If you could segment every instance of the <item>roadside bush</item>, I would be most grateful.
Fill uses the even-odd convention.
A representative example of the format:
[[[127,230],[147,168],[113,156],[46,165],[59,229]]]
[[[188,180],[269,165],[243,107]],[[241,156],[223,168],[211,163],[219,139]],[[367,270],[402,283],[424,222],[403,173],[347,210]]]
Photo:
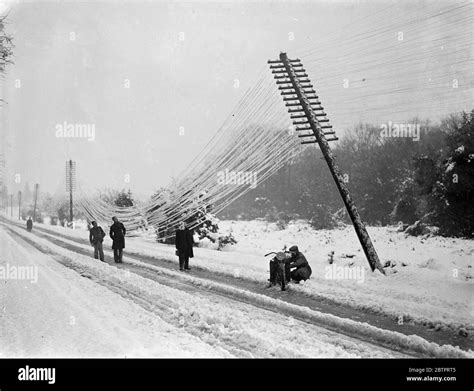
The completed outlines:
[[[332,213],[329,211],[327,207],[320,204],[316,204],[312,209],[312,215],[310,219],[309,218],[309,223],[311,227],[317,230],[326,229],[333,229],[336,225],[336,221]]]

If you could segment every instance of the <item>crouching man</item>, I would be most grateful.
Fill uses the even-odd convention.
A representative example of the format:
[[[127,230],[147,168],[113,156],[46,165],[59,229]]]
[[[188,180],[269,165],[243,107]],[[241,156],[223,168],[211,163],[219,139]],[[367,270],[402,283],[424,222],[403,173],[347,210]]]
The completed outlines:
[[[305,256],[301,253],[296,245],[289,248],[289,252],[291,253],[291,258],[289,264],[290,269],[295,269],[291,271],[291,279],[297,283],[303,280],[304,281],[310,278],[311,274],[312,274],[312,270]]]

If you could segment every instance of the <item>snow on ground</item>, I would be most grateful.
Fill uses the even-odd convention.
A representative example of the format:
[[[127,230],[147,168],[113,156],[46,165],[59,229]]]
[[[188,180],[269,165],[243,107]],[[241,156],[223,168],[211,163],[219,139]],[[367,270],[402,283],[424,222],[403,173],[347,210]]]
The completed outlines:
[[[448,345],[441,346],[427,341],[417,336],[407,336],[393,331],[383,330],[373,326],[323,313],[222,284],[203,280],[189,275],[129,259],[125,262],[151,269],[154,277],[165,277],[167,286],[171,283],[172,287],[165,286],[126,270],[100,262],[55,245],[48,240],[26,233],[23,229],[11,228],[18,234],[61,256],[62,260],[67,259],[68,263],[85,275],[109,286],[116,286],[129,297],[129,293],[136,294],[141,298],[147,298],[159,311],[158,315],[168,322],[181,325],[188,332],[239,357],[385,357],[394,355],[393,351],[388,352],[384,349],[375,347],[330,331],[295,320],[293,316],[310,319],[312,323],[330,326],[331,328],[347,332],[352,335],[365,336],[373,341],[400,348],[427,357],[472,357],[473,352],[465,352]],[[250,299],[257,307],[217,295],[212,292],[221,293],[236,299]],[[277,310],[277,314],[257,308],[264,302]],[[189,293],[189,285],[183,287],[182,280],[201,288]]]
[[[474,313],[474,283],[472,269],[474,256],[474,241],[468,240],[438,237],[425,238],[408,236],[389,227],[367,227],[382,263],[389,261],[396,266],[387,268],[388,274],[386,278],[378,272],[372,273],[356,235],[352,225],[342,229],[316,231],[303,222],[291,223],[286,230],[278,230],[275,225],[260,221],[242,222],[229,222],[225,221],[220,224],[224,232],[231,230],[239,243],[228,251],[238,254],[249,254],[258,255],[281,249],[285,244],[289,247],[295,243],[306,256],[313,269],[313,277],[303,286],[298,288],[310,294],[314,293],[358,307],[370,308],[376,311],[392,314],[399,320],[406,321],[412,319],[433,324],[472,328]],[[329,253],[335,251],[333,265],[364,268],[363,280],[359,282],[359,275],[354,279],[344,279],[340,280],[328,279]],[[249,268],[255,268],[255,261],[250,261]],[[344,255],[355,255],[349,259]]]
[[[266,252],[281,250],[283,246],[297,245],[307,258],[313,270],[313,277],[301,285],[292,285],[292,289],[298,290],[310,296],[321,296],[349,305],[391,315],[395,322],[408,322],[412,320],[438,328],[450,327],[456,330],[467,330],[471,335],[474,330],[473,324],[474,308],[474,288],[472,276],[472,262],[474,251],[474,242],[469,240],[437,237],[426,238],[405,236],[392,227],[367,227],[382,262],[390,261],[396,266],[387,268],[387,276],[371,272],[352,226],[341,229],[315,231],[304,222],[291,223],[285,230],[278,230],[274,224],[261,221],[220,221],[220,228],[223,233],[232,232],[238,243],[221,251],[205,248],[195,248],[195,257],[190,263],[208,270],[264,282],[268,279],[268,258],[262,257]],[[127,238],[126,252],[176,260],[173,247],[154,242],[153,234]],[[77,238],[87,239],[87,230],[72,230],[49,225],[43,227]],[[342,267],[338,269],[329,269],[328,254],[335,251],[333,266]],[[349,272],[340,280],[335,272],[330,275],[328,271]],[[103,245],[111,246],[108,237]]]
[[[53,259],[33,249],[21,247],[6,234],[4,229],[0,226],[0,267],[17,270],[21,267],[36,268],[28,270],[37,270],[37,282],[32,279],[0,279],[2,286],[0,293],[0,357],[148,357],[223,357],[223,352],[188,334],[152,315],[140,307],[58,263]]]
[[[223,297],[206,293],[192,292],[163,285],[133,273],[67,250],[14,227],[15,231],[56,252],[77,270],[82,271],[87,278],[31,247],[22,247],[0,226],[1,267],[33,266],[38,268],[37,281],[5,279],[1,295],[0,357],[190,357],[393,357],[399,354],[269,311]],[[127,295],[135,293],[149,302],[152,310],[146,312]],[[116,286],[123,295],[115,293],[103,286]]]

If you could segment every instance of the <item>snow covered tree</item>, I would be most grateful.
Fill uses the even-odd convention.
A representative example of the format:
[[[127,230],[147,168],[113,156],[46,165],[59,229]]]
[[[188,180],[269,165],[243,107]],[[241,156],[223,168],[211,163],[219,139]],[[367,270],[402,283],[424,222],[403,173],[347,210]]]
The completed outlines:
[[[179,222],[184,221],[188,227],[194,227],[194,234],[198,245],[200,241],[207,240],[218,245],[218,249],[221,249],[224,245],[237,243],[235,239],[232,235],[219,235],[218,219],[211,213],[212,209],[212,205],[208,204],[206,197],[207,192],[203,189],[193,201],[193,207],[189,210],[183,210],[178,216],[174,215],[177,211],[173,210],[172,220],[177,223],[166,224],[163,226],[155,226],[156,237],[156,241],[168,244],[174,244],[175,238],[175,233],[178,227]],[[154,196],[163,196],[166,192],[166,197],[168,202],[172,203],[173,196],[173,192],[165,189],[160,189]],[[156,206],[155,210],[162,206],[167,202]],[[193,194],[190,190],[189,195]]]
[[[440,228],[440,233],[446,235],[474,237],[474,210],[472,206],[474,198],[474,110],[469,113],[463,113],[458,116],[452,116],[443,123],[446,133],[446,137],[449,153],[440,166],[439,179],[435,181],[431,195],[431,202],[434,212],[434,220]]]
[[[123,189],[120,191],[107,189],[100,192],[100,198],[104,201],[112,205],[122,207],[126,207],[133,206],[134,202],[132,194],[130,189],[128,190]]]
[[[401,222],[409,224],[413,224],[418,218],[418,201],[419,199],[418,188],[412,177],[407,177],[401,184],[397,192],[397,199],[393,210],[390,215],[392,222],[395,223]]]
[[[117,206],[122,207],[129,207],[134,205],[134,203],[132,195],[130,188],[128,191],[122,190],[117,194],[114,200],[114,204]]]
[[[6,32],[5,27],[6,20],[6,16],[0,16],[0,73],[5,72],[5,69],[8,64],[12,64],[13,48],[14,48],[13,41],[13,37]]]
[[[334,216],[328,209],[326,206],[319,204],[315,204],[312,209],[311,216],[309,222],[312,227],[317,230],[326,229],[331,229],[336,226],[336,222]]]

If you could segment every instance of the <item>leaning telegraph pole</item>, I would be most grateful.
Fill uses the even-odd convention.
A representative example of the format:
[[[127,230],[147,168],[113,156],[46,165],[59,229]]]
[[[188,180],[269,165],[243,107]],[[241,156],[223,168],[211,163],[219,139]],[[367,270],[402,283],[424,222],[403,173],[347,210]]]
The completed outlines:
[[[330,125],[320,101],[302,64],[299,59],[290,60],[285,53],[281,53],[277,61],[268,60],[282,96],[292,120],[297,119],[292,124],[296,126],[295,130],[299,132],[309,131],[311,133],[303,133],[298,135],[299,138],[308,139],[301,144],[308,144],[317,143],[319,146],[347,210],[372,271],[378,269],[381,273],[385,273],[365,226],[351,197],[343,176],[337,164],[335,156],[329,146],[328,141],[338,140],[335,136],[327,140],[326,135],[334,135],[335,133]]]
[[[72,229],[73,227],[73,191],[75,188],[75,171],[76,163],[71,160],[70,160],[66,162],[66,191],[69,192],[69,197],[70,201],[69,206],[70,218],[69,218],[71,226]]]

